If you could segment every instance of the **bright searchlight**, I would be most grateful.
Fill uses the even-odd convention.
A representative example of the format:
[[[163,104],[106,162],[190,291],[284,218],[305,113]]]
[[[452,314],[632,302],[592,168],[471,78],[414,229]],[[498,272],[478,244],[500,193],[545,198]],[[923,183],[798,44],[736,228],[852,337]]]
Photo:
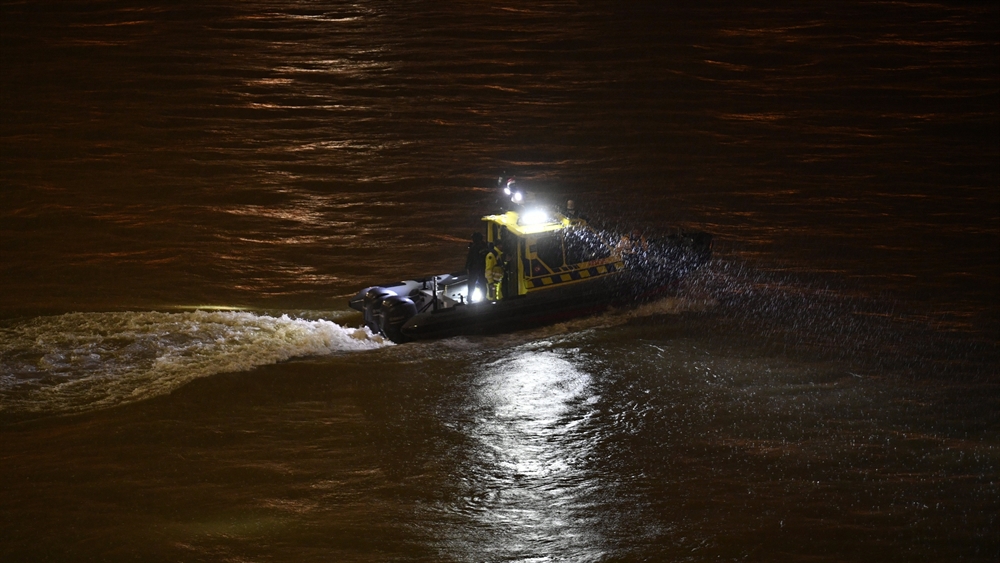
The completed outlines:
[[[519,191],[514,193],[512,197],[512,201],[515,203],[521,203],[523,200],[523,196],[522,192]]]
[[[475,303],[480,303],[483,299],[483,294],[480,288],[476,287],[474,290],[470,299],[470,302]]]
[[[520,218],[521,225],[539,225],[550,221],[550,217],[546,211],[542,209],[532,209],[523,213]]]

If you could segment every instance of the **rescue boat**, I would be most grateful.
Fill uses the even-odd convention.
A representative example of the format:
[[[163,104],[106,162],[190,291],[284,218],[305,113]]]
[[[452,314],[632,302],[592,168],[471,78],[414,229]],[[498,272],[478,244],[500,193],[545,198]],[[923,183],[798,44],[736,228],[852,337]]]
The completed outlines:
[[[350,307],[363,313],[366,327],[396,343],[453,336],[507,332],[554,323],[601,312],[609,307],[635,305],[676,291],[679,281],[711,258],[712,235],[700,232],[678,233],[654,241],[637,236],[620,236],[592,228],[585,220],[571,216],[572,212],[538,208],[512,210],[484,217],[487,247],[493,248],[486,257],[486,292],[471,288],[468,272],[443,274],[371,286],[360,291],[348,301]],[[519,191],[511,198],[516,204],[521,197]]]

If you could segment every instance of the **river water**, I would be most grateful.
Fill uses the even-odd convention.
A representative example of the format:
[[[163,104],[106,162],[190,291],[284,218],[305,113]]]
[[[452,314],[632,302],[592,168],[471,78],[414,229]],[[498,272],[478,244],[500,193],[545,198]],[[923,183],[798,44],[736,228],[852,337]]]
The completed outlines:
[[[651,2],[196,2],[3,0],[0,16],[0,561],[1000,561],[1000,40],[1000,9],[985,3],[777,2],[761,8],[714,0],[684,7]],[[462,268],[468,237],[496,203],[495,178],[512,174],[553,202],[572,198],[591,220],[616,231],[706,230],[715,236],[715,257],[673,296],[641,307],[513,334],[393,345],[365,331],[346,298],[367,285]]]

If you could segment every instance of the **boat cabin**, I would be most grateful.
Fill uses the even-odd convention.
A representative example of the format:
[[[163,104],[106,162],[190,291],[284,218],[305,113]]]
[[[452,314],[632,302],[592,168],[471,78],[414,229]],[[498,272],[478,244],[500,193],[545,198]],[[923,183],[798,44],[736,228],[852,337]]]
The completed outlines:
[[[493,277],[487,272],[488,280],[498,285],[496,292],[491,292],[491,300],[498,300],[574,283],[614,273],[623,268],[622,258],[613,241],[607,240],[580,219],[571,219],[557,213],[536,210],[523,212],[511,211],[482,218],[487,225],[487,241],[502,249],[502,277],[498,270]]]

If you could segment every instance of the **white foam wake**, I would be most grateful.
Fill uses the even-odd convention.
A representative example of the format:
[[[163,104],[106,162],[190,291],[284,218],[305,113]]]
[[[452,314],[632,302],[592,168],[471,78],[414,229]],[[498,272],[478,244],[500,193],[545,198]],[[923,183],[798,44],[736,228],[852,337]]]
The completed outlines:
[[[339,352],[372,349],[391,344],[366,329],[351,329],[326,320],[309,320],[233,311],[196,311],[180,313],[144,312],[101,313],[78,313],[36,318],[0,328],[0,413],[85,411],[128,403],[168,393],[194,379],[218,373],[241,371],[298,357],[327,355]]]

